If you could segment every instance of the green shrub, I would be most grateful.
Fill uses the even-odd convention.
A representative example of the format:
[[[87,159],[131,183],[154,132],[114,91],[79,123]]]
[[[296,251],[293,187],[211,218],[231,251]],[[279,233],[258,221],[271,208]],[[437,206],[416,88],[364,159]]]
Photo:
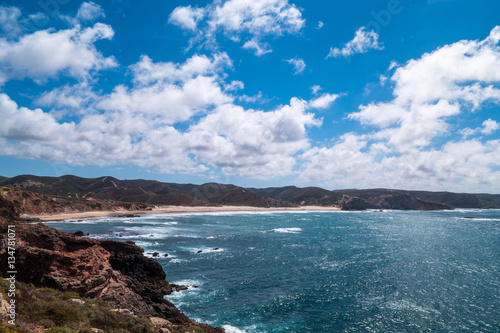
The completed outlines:
[[[83,298],[77,293],[72,291],[70,292],[66,292],[64,293],[68,298],[73,299],[79,299],[83,300]]]
[[[21,332],[21,333],[35,331],[34,327],[43,327],[50,333],[91,333],[90,328],[98,328],[110,333],[155,333],[156,331],[148,318],[144,317],[138,317],[111,311],[109,306],[105,301],[83,298],[74,292],[62,292],[49,288],[36,288],[31,284],[17,283],[17,316],[16,320],[17,328],[11,329],[3,323],[0,327],[0,332],[13,333]],[[4,279],[0,277],[0,290],[5,296],[10,284]],[[81,304],[71,301],[72,298],[83,299],[85,303]],[[28,328],[22,331],[23,326]]]

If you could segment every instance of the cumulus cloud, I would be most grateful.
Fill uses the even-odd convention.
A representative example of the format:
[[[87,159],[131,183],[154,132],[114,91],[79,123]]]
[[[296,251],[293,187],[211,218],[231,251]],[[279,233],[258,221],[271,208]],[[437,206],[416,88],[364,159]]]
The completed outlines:
[[[250,35],[243,44],[243,48],[253,50],[258,57],[273,51],[263,39],[268,36],[278,37],[287,34],[296,34],[304,27],[305,23],[300,10],[294,4],[289,4],[287,0],[258,0],[254,1],[242,0],[228,0],[223,2],[217,0],[203,8],[194,8],[190,6],[179,6],[170,14],[169,22],[186,30],[195,32],[195,36],[191,43],[200,42],[213,48],[216,43],[216,35],[221,32],[232,40],[239,42],[242,35]]]
[[[329,147],[313,148],[303,155],[305,167],[301,177],[308,181],[329,179],[326,183],[338,187],[360,186],[365,187],[390,187],[440,189],[446,186],[451,190],[497,191],[494,187],[500,179],[500,172],[496,171],[500,164],[500,140],[482,141],[476,138],[467,140],[469,136],[476,134],[488,135],[499,129],[499,123],[490,119],[483,122],[482,127],[462,130],[463,140],[457,142],[452,139],[453,120],[467,112],[480,112],[486,103],[500,103],[500,94],[497,87],[500,83],[500,47],[500,27],[495,27],[487,38],[481,41],[465,40],[441,47],[403,65],[390,64],[395,70],[390,80],[393,85],[393,100],[386,102],[376,102],[360,106],[359,111],[351,113],[348,117],[374,129],[372,133],[360,135],[353,133],[344,136]]]
[[[231,62],[227,54],[221,53],[211,58],[195,55],[182,64],[166,63],[154,63],[148,56],[143,56],[137,64],[130,66],[133,77],[134,86],[129,88],[124,85],[117,86],[110,95],[105,97],[98,105],[102,110],[125,112],[130,113],[139,112],[157,116],[159,121],[170,124],[180,121],[187,121],[193,116],[200,113],[206,113],[213,107],[232,101],[231,97],[224,94],[218,82],[218,72],[225,66],[231,66]]]
[[[257,56],[262,56],[273,51],[270,47],[268,43],[262,42],[256,38],[253,38],[248,41],[242,46],[243,49],[254,50],[254,54]]]
[[[257,94],[250,96],[246,94],[244,94],[237,96],[237,100],[248,103],[256,103],[263,104],[269,102],[269,99],[265,98],[261,90]]]
[[[297,174],[305,181],[318,183],[330,187],[389,187],[486,191],[498,191],[494,186],[500,182],[500,142],[494,135],[500,128],[497,120],[484,118],[464,130],[459,121],[471,114],[477,119],[484,108],[500,104],[500,27],[496,27],[484,40],[466,40],[444,46],[403,64],[391,63],[390,74],[385,80],[385,87],[392,90],[393,98],[364,104],[345,118],[359,124],[369,131],[343,133],[322,147],[310,140],[309,130],[322,125],[323,119],[313,113],[330,107],[341,95],[321,92],[321,86],[312,86],[313,98],[308,101],[293,97],[287,104],[270,108],[254,109],[237,104],[263,102],[263,92],[247,97],[244,82],[228,79],[227,72],[234,64],[226,53],[216,51],[209,55],[196,54],[181,62],[156,61],[145,54],[127,68],[127,80],[106,92],[99,91],[98,77],[90,79],[96,72],[118,66],[113,57],[105,57],[95,46],[96,40],[113,38],[111,26],[98,23],[86,28],[76,25],[72,29],[38,31],[12,40],[0,39],[0,77],[3,84],[15,79],[30,79],[42,85],[52,78],[73,78],[57,86],[56,79],[34,102],[35,107],[24,107],[3,92],[0,96],[0,155],[40,159],[75,165],[131,165],[164,173],[183,173],[207,175],[212,170],[253,178],[268,179]],[[192,7],[171,14],[170,21],[209,40],[224,29],[227,37],[241,42],[262,55],[271,50],[265,38],[299,32],[304,23],[298,9],[284,0],[253,1],[232,0],[223,2],[217,1],[201,9]],[[19,14],[5,15],[15,21]],[[101,17],[89,14],[88,19]]]
[[[198,23],[205,15],[205,8],[192,8],[189,4],[189,6],[175,8],[173,12],[170,14],[168,22],[172,24],[176,25],[184,29],[189,30],[195,31],[197,27]]]
[[[6,36],[10,37],[14,37],[19,35],[22,31],[21,25],[18,21],[22,14],[20,10],[16,7],[0,6],[0,28]]]
[[[376,32],[372,31],[365,31],[366,27],[361,27],[356,31],[353,39],[345,44],[345,46],[341,49],[337,48],[330,48],[330,51],[326,58],[334,57],[338,57],[342,56],[346,58],[351,56],[355,54],[366,53],[371,49],[381,50],[385,47],[379,43],[379,36]]]
[[[0,77],[3,83],[16,79],[31,79],[42,85],[52,78],[72,77],[77,83],[67,83],[61,86],[53,85],[36,99],[34,104],[42,108],[32,109],[20,106],[5,93],[0,94],[0,117],[5,120],[0,124],[0,154],[13,157],[40,159],[75,165],[100,165],[129,164],[165,173],[205,174],[211,168],[219,168],[226,172],[258,178],[273,178],[293,173],[296,167],[296,155],[310,146],[306,129],[322,124],[310,110],[308,102],[293,97],[289,103],[269,111],[246,109],[236,104],[232,92],[245,89],[242,81],[226,82],[226,70],[232,68],[232,61],[225,52],[216,52],[212,56],[195,55],[180,63],[156,62],[145,54],[136,63],[128,67],[130,83],[117,85],[109,94],[95,89],[96,79],[89,80],[94,72],[118,66],[114,58],[103,56],[93,44],[99,39],[112,39],[114,32],[110,26],[100,23],[84,28],[76,22],[73,28],[64,30],[47,29],[22,36],[15,41],[0,39]],[[229,28],[234,32],[249,32],[258,37],[296,31],[295,25],[301,25],[300,12],[286,1],[264,1],[248,3],[233,0],[213,7],[210,19],[222,27]],[[187,28],[194,28],[202,14],[197,8],[179,10],[171,15],[171,20]],[[94,3],[86,2],[80,8],[75,18],[67,18],[68,22],[91,21],[103,16],[102,9]],[[3,29],[18,18],[20,10],[3,11]],[[232,25],[227,17],[233,14],[238,14],[243,28]],[[255,101],[263,99],[260,92]]]
[[[97,4],[91,1],[91,2],[83,2],[79,9],[76,16],[76,19],[83,22],[88,22],[96,20],[96,19],[101,17],[105,18],[105,14],[102,8]]]
[[[331,104],[340,96],[337,94],[330,94],[326,93],[324,94],[323,94],[319,97],[314,99],[309,102],[309,106],[314,109],[325,109],[331,106]]]
[[[497,131],[500,127],[500,124],[494,120],[490,119],[488,119],[483,122],[481,127],[479,127],[475,129],[468,128],[468,127],[461,130],[460,129],[460,134],[462,134],[464,138],[480,133],[484,135],[490,135]]]
[[[310,88],[312,92],[312,94],[317,95],[319,92],[320,90],[321,92],[322,88],[320,85],[314,85],[310,87]]]
[[[484,121],[482,125],[483,125],[483,128],[481,129],[481,133],[487,135],[491,134],[496,131],[500,128],[500,124],[497,122],[491,119],[487,119],[489,120]]]
[[[224,85],[224,90],[227,91],[236,91],[244,89],[244,84],[242,81],[236,80],[235,81],[231,81],[231,83],[229,84]]]
[[[247,177],[268,179],[291,174],[296,163],[293,155],[309,146],[309,141],[306,136],[306,126],[320,126],[321,120],[315,119],[314,115],[306,112],[308,106],[305,101],[293,98],[288,105],[283,106],[274,111],[264,112],[265,111],[246,110],[241,107],[230,104],[223,105],[214,112],[203,119],[197,124],[191,127],[188,133],[191,148],[200,159],[215,167],[220,168],[226,173],[236,173]]]
[[[325,182],[323,184],[340,188],[350,188],[354,186],[366,188],[386,187],[391,188],[438,190],[445,188],[456,191],[484,191],[489,192],[496,191],[495,187],[500,179],[500,172],[494,170],[498,165],[498,160],[500,152],[500,142],[496,140],[483,143],[477,140],[446,143],[441,149],[433,149],[425,151],[415,150],[396,156],[377,154],[377,144],[369,144],[367,138],[351,133],[329,148],[316,148],[309,151],[303,156],[306,161],[306,172],[301,176]]]
[[[77,27],[71,29],[56,31],[50,30],[43,30],[21,37],[18,41],[12,42],[0,38],[0,84],[10,79],[20,79],[29,78],[41,83],[49,78],[55,77],[63,71],[70,76],[78,78],[89,77],[90,72],[111,68],[118,65],[113,57],[105,57],[95,47],[94,42],[101,39],[111,39],[115,33],[110,26],[97,22],[94,26],[85,28]]]
[[[300,58],[296,57],[289,59],[285,60],[285,61],[293,66],[294,70],[294,75],[303,74],[304,71],[306,67],[306,64],[304,60]]]
[[[47,107],[51,108],[51,113],[57,118],[61,118],[70,114],[82,114],[95,111],[92,107],[93,104],[101,98],[97,93],[93,91],[91,86],[87,82],[83,81],[74,85],[66,85],[52,89],[41,94],[41,96],[35,100],[35,105],[42,107]]]
[[[39,80],[60,74],[72,76],[80,80],[75,84],[67,84],[45,92],[35,101],[37,105],[51,110],[21,108],[7,94],[0,94],[0,117],[7,120],[0,125],[0,155],[49,160],[71,165],[109,165],[122,164],[133,165],[163,173],[205,174],[215,167],[226,173],[266,179],[292,174],[297,166],[297,154],[311,146],[306,131],[311,127],[320,126],[322,121],[309,111],[311,107],[307,101],[294,98],[287,104],[269,111],[246,109],[236,104],[232,92],[244,89],[244,82],[238,81],[226,82],[226,70],[232,68],[232,61],[226,53],[220,52],[211,56],[195,55],[181,63],[157,62],[145,55],[128,68],[131,83],[118,85],[109,94],[96,91],[92,81],[85,80],[86,74],[101,67],[94,65],[61,64],[53,68],[43,62],[37,72],[26,63],[12,67],[11,76],[28,77]],[[54,37],[53,48],[83,45],[95,55],[99,54],[90,44],[106,33],[104,24],[85,29],[76,28],[60,31],[42,31],[41,37],[35,34],[24,37],[19,42],[32,37],[37,43]],[[176,128],[181,122],[183,130]],[[102,29],[102,34],[92,29]],[[262,99],[262,92],[256,97]],[[14,49],[17,44],[9,44]],[[4,59],[11,59],[3,54]]]

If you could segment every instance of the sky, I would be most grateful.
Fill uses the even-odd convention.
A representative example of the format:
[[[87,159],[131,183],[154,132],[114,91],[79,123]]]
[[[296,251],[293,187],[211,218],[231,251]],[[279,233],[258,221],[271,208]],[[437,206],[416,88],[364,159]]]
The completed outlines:
[[[293,186],[318,186],[330,189],[361,188],[390,188],[439,191],[500,193],[500,2],[493,0],[379,0],[329,1],[281,0],[152,0],[145,2],[129,0],[88,1],[64,0],[16,1],[0,1],[0,176],[12,177],[23,173],[44,176],[77,175],[83,177],[113,176],[122,179],[154,179],[167,182],[192,183],[218,182],[250,187]]]

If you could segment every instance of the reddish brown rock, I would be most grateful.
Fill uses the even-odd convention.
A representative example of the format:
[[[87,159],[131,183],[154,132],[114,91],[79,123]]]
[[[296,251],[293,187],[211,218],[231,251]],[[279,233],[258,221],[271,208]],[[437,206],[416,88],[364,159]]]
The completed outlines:
[[[16,222],[15,226],[17,251],[16,256],[17,279],[23,282],[32,283],[36,286],[53,288],[65,291],[73,291],[84,297],[96,298],[107,301],[113,307],[129,310],[137,315],[149,315],[162,318],[174,324],[191,328],[198,332],[223,332],[223,329],[197,323],[191,320],[183,314],[171,303],[164,299],[164,295],[172,292],[171,286],[165,279],[165,273],[159,263],[154,259],[145,257],[141,248],[133,244],[108,240],[104,241],[79,237],[39,224],[29,224]],[[8,223],[4,220],[1,226],[2,238],[0,242],[0,275],[6,276],[7,246],[5,235]]]

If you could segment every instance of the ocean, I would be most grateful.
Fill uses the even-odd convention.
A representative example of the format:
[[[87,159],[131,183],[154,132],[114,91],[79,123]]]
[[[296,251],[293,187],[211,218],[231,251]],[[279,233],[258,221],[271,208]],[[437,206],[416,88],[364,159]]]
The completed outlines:
[[[168,282],[190,286],[188,290],[174,293],[166,297],[192,319],[224,328],[230,332],[500,332],[500,210],[454,210],[456,211],[310,212],[202,213],[155,215],[131,218],[99,218],[81,221],[51,222],[47,225],[69,232],[82,231],[90,237],[104,239],[131,240],[145,249],[146,256],[158,251],[158,260],[165,270]]]

